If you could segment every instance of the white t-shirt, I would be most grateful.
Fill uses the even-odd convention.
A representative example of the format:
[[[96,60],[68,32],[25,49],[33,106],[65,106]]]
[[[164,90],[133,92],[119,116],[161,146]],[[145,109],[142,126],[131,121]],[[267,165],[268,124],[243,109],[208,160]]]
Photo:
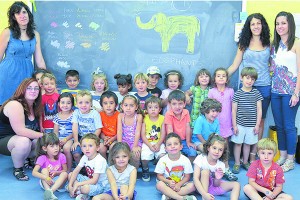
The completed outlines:
[[[166,155],[159,159],[154,172],[159,174],[163,174],[165,178],[173,180],[177,183],[181,181],[184,176],[184,174],[189,174],[193,173],[193,169],[190,161],[186,156],[182,155],[180,155],[180,157],[178,160],[174,161],[170,159],[169,159],[168,155]]]
[[[201,170],[205,170],[209,169],[211,173],[216,171],[216,169],[221,168],[225,173],[225,164],[221,161],[219,159],[215,165],[210,165],[207,160],[207,156],[202,154],[201,154],[197,156],[193,163],[198,166]]]
[[[130,176],[131,172],[136,168],[129,164],[128,164],[126,168],[123,172],[120,173],[115,167],[114,165],[110,166],[109,168],[114,176],[116,181],[116,183],[119,189],[122,185],[129,185]]]

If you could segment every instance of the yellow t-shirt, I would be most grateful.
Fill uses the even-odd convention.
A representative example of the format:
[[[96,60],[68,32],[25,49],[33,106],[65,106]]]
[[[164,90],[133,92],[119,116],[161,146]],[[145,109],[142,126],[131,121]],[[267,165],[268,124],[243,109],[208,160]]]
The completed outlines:
[[[151,144],[155,144],[156,143],[160,140],[161,134],[162,125],[164,120],[164,116],[160,115],[159,114],[158,120],[154,122],[150,120],[149,115],[147,114],[144,119],[144,122],[146,126],[146,137]]]

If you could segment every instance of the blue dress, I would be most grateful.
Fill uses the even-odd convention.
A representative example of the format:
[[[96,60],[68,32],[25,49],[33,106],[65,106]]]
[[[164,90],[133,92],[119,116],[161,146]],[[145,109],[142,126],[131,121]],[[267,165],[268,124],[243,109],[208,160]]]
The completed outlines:
[[[5,58],[1,61],[0,66],[0,105],[2,105],[6,100],[12,96],[19,85],[24,79],[32,76],[34,68],[32,62],[32,56],[35,50],[36,42],[35,36],[33,39],[25,41],[18,39],[13,38],[12,33],[10,33],[10,37],[5,53]]]

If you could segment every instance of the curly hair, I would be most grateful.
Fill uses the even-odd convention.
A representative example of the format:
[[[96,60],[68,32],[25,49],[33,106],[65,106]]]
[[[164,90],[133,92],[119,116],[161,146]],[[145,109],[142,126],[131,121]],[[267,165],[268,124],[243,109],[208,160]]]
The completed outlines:
[[[221,112],[222,110],[222,104],[218,101],[216,99],[209,98],[205,99],[201,104],[201,106],[200,110],[201,114],[205,115],[205,113],[207,114],[212,110],[216,110],[214,111]]]
[[[35,31],[35,25],[33,16],[28,6],[24,3],[20,1],[17,1],[12,4],[8,10],[7,14],[8,18],[8,22],[9,26],[8,27],[12,32],[13,37],[17,39],[19,39],[21,35],[21,31],[18,23],[15,17],[15,14],[21,12],[22,8],[24,8],[28,14],[29,20],[26,31],[27,34],[30,39],[33,39],[35,36],[34,29]]]
[[[208,155],[208,150],[215,142],[219,142],[219,143],[224,145],[223,153],[221,157],[220,156],[219,160],[223,161],[223,162],[228,160],[228,147],[225,139],[219,135],[215,133],[211,133],[207,141],[203,144],[203,148],[204,154]]]
[[[242,51],[246,50],[249,46],[252,37],[252,33],[250,28],[251,24],[251,20],[254,18],[259,20],[261,21],[262,29],[260,36],[260,39],[262,43],[263,47],[268,46],[270,46],[270,30],[268,25],[263,15],[259,13],[254,13],[250,15],[247,18],[243,28],[239,36],[239,40],[238,45],[240,50]]]

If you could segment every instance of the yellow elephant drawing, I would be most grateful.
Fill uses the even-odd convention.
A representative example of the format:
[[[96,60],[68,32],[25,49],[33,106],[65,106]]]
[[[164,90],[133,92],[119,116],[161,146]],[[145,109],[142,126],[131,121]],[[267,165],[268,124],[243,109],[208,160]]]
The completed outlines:
[[[136,22],[139,28],[144,29],[153,29],[160,34],[161,39],[162,43],[162,52],[168,52],[169,48],[169,44],[172,38],[177,34],[182,34],[186,35],[188,44],[187,45],[186,52],[191,54],[194,53],[195,39],[197,33],[198,37],[200,33],[200,23],[199,19],[195,16],[171,16],[167,17],[164,13],[158,13],[154,15],[153,15],[151,19],[147,22],[145,23],[141,22],[140,16],[136,16]]]

